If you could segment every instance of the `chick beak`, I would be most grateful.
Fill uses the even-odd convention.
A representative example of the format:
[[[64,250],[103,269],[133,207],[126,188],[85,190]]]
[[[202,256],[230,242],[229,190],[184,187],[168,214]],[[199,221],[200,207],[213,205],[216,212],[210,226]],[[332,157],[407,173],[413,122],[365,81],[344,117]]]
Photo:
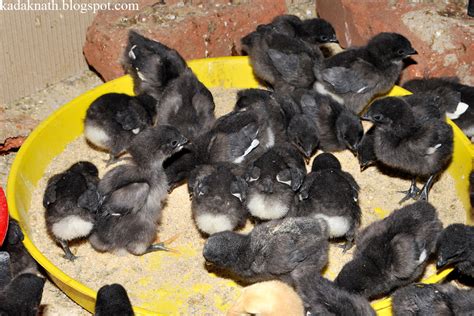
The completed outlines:
[[[443,268],[445,265],[446,267],[447,261],[442,258],[440,258],[436,263],[436,268],[439,269]]]
[[[411,48],[413,49],[411,50],[406,54],[409,55],[417,55],[418,53],[415,49]]]
[[[337,40],[336,36],[334,36],[330,38],[329,42],[332,43],[339,43],[338,38]]]

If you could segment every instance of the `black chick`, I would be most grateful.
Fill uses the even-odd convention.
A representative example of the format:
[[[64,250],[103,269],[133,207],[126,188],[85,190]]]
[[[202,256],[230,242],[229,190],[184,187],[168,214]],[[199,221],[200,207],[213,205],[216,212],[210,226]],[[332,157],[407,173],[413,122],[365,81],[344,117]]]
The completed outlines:
[[[295,193],[300,187],[303,181],[306,171],[304,159],[294,148],[289,145],[279,145],[270,149],[250,165],[247,171],[246,179],[249,184],[246,205],[251,215],[262,220],[268,220],[282,218],[295,207]]]
[[[327,221],[330,238],[335,238],[344,237],[348,241],[344,247],[345,251],[352,247],[352,243],[361,220],[361,210],[358,204],[358,197],[359,187],[355,180],[349,173],[342,171],[340,163],[336,157],[329,153],[324,153],[319,155],[314,159],[311,172],[305,178],[303,183],[300,188],[298,193],[299,201],[296,213],[297,216],[307,216],[323,219]]]
[[[169,82],[163,93],[158,105],[157,124],[175,126],[180,132],[184,136],[190,141],[190,144],[176,155],[174,155],[167,160],[164,167],[170,187],[174,187],[187,178],[196,165],[197,155],[196,149],[193,143],[202,135],[208,132],[211,128],[215,121],[214,109],[215,107],[212,94],[197,78],[189,67],[175,79]]]
[[[298,17],[294,15],[281,15],[274,18],[270,24],[267,24],[276,32],[284,34],[293,37],[297,37],[309,44],[316,45],[332,42],[337,42],[335,31],[331,24],[325,20],[320,18],[315,18],[302,20]]]
[[[327,227],[325,221],[319,219],[305,218],[286,218],[279,220],[274,220],[255,226],[251,232],[247,235],[229,231],[221,232],[210,236],[204,245],[203,254],[206,261],[220,268],[232,273],[237,277],[252,282],[274,279],[279,279],[293,284],[292,275],[300,269],[310,266],[316,271],[320,272],[327,262],[328,254]]]
[[[374,149],[375,135],[375,127],[374,125],[365,132],[357,148],[357,156],[360,167],[361,172],[364,171],[368,167],[376,163],[377,159]]]
[[[401,98],[393,97],[387,97],[375,101],[362,118],[372,121],[375,125],[375,132],[374,151],[378,161],[393,168],[414,175],[410,188],[400,203],[410,198],[419,198],[428,201],[428,193],[436,177],[446,166],[452,157],[453,147],[453,132],[451,127],[446,123],[438,119],[421,119],[415,115],[413,110],[407,102]],[[420,193],[416,186],[416,176],[430,176]]]
[[[137,136],[129,150],[135,164],[121,165],[107,172],[99,184],[98,188],[102,202],[94,228],[89,240],[94,248],[100,251],[127,251],[135,255],[139,255],[156,250],[167,250],[162,243],[152,244],[156,238],[157,226],[161,214],[162,204],[167,195],[168,186],[166,176],[162,166],[164,160],[182,149],[187,140],[176,128],[169,126],[159,126],[148,128]]]
[[[403,84],[404,88],[414,93],[427,92],[433,92],[439,94],[444,100],[446,95],[451,96],[450,100],[453,100],[454,95],[456,102],[443,102],[441,110],[445,112],[447,117],[451,119],[465,133],[468,138],[474,139],[474,87],[466,85],[460,83],[458,78],[427,78],[425,79],[413,79]]]
[[[273,142],[267,142],[267,148],[270,148],[276,142],[284,142],[288,141],[308,159],[312,156],[319,143],[315,126],[311,119],[304,115],[300,105],[295,102],[291,96],[266,90],[256,89],[239,90],[235,110],[252,109],[257,113],[260,123],[258,125],[267,129],[266,135],[272,135]]]
[[[260,133],[258,116],[250,111],[233,111],[217,119],[213,127],[209,132],[198,139],[196,145],[198,149],[198,156],[201,163],[229,162],[237,164],[245,164],[259,156],[266,150],[266,146],[273,143],[266,133]]]
[[[338,286],[350,292],[359,294],[370,299],[384,295],[401,286],[409,284],[419,278],[423,273],[428,257],[434,252],[437,238],[442,229],[442,224],[438,218],[436,209],[427,202],[420,201],[394,211],[384,219],[373,223],[360,232],[356,241],[357,246],[352,259],[344,266],[335,280]]]
[[[124,53],[124,69],[132,76],[134,83],[134,90],[137,95],[144,94],[152,95],[156,100],[160,100],[164,89],[168,86],[169,82],[176,78],[188,68],[185,61],[176,50],[172,49],[161,43],[147,38],[132,30],[129,32],[128,43]]]
[[[98,292],[95,307],[95,316],[133,316],[134,314],[130,300],[128,296],[127,292],[123,286],[119,284],[112,284],[110,285],[106,285],[101,287]]]
[[[23,244],[24,236],[19,224],[16,220],[10,218],[9,221],[8,229],[5,240],[3,244],[0,248],[0,251],[5,251],[9,254],[11,265],[11,271],[13,277],[23,273],[39,274],[38,265],[32,256],[28,252]]]
[[[450,284],[427,284],[417,283],[401,288],[394,292],[392,296],[392,311],[395,316],[414,315],[426,316],[435,315],[441,316],[462,315],[471,315],[474,308],[474,289],[460,289]]]
[[[77,258],[72,253],[68,245],[68,241],[89,236],[93,228],[96,218],[96,212],[100,203],[100,198],[97,189],[99,180],[98,175],[98,171],[95,165],[86,161],[82,161],[74,164],[64,172],[55,175],[48,180],[43,199],[43,205],[46,210],[45,215],[47,228],[56,241],[62,248],[65,254],[65,258],[72,261]]]
[[[136,135],[142,131],[147,127],[152,125],[156,111],[155,105],[156,100],[149,96],[144,95],[135,97],[124,94],[114,93],[109,93],[99,97],[91,104],[86,113],[86,117],[84,123],[84,134],[87,140],[98,147],[104,149],[110,153],[110,158],[109,163],[115,162],[120,155],[124,153]]]
[[[30,273],[26,273],[20,274],[16,277],[12,277],[10,257],[7,252],[1,251],[0,254],[0,315],[9,315],[34,316],[38,314],[38,309],[41,301],[45,279],[34,274]]]
[[[401,35],[396,33],[379,33],[369,40],[366,46],[349,49],[323,60],[320,69],[315,67],[315,73],[317,80],[313,88],[320,93],[329,96],[356,114],[360,114],[374,96],[384,94],[391,89],[400,75],[402,68],[402,61],[407,57],[416,53],[408,39]]]
[[[319,141],[320,150],[332,152],[348,149],[355,152],[363,136],[363,128],[361,123],[359,117],[331,99],[313,91],[301,91],[299,96],[296,97],[302,107],[304,113],[313,120],[316,128]]]
[[[471,278],[474,278],[474,227],[462,224],[452,224],[445,228],[438,239],[437,252],[437,268],[440,269],[446,266],[453,266],[461,275],[465,275]]]
[[[310,315],[352,315],[356,316],[377,315],[366,298],[346,291],[337,287],[334,283],[320,276],[320,272],[312,269],[300,269],[300,272],[294,274],[295,284],[296,289],[303,301],[307,312]]]
[[[319,63],[322,58],[322,53],[316,48],[295,37],[288,36],[274,31],[270,25],[261,25],[254,31],[241,39],[243,49],[249,56],[250,62],[257,77],[271,85],[275,91],[279,91],[284,93],[289,92],[296,88],[310,88],[314,82],[315,78],[312,69],[315,63]]]
[[[198,165],[192,172],[188,182],[188,188],[189,192],[192,197],[192,209],[193,217],[198,228],[203,232],[210,235],[222,231],[229,230],[233,230],[244,225],[247,218],[248,213],[243,203],[245,202],[247,191],[247,182],[234,171],[235,167],[229,164],[221,163],[212,165]]]

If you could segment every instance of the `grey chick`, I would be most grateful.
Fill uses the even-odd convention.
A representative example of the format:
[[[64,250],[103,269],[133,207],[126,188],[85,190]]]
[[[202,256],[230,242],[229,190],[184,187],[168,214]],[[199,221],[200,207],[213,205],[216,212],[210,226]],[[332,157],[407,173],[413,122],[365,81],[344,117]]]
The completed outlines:
[[[12,278],[10,257],[8,253],[0,250],[0,315],[10,315],[33,316],[37,315],[42,296],[45,279],[34,274],[28,273],[24,273]]]
[[[293,283],[292,277],[298,270],[311,265],[315,271],[319,271],[327,264],[328,252],[327,229],[325,221],[319,219],[305,218],[286,218],[279,220],[274,220],[255,226],[251,232],[246,235],[230,231],[221,232],[210,236],[204,245],[203,254],[206,261],[217,267],[232,273],[235,277],[254,282],[276,279],[280,279],[290,284]]]
[[[215,120],[214,109],[215,107],[212,95],[208,89],[200,82],[190,68],[187,68],[175,79],[169,82],[163,93],[158,105],[157,125],[168,125],[176,127],[190,142],[183,150],[167,159],[164,167],[170,187],[175,187],[184,180],[188,178],[189,174],[196,165],[197,155],[195,147],[193,144],[200,136],[208,132],[214,124]]]
[[[192,203],[191,208],[195,222],[200,231],[208,235],[227,230],[233,230],[244,225],[248,215],[244,203],[246,199],[247,189],[247,184],[243,178],[237,175],[238,173],[234,171],[235,167],[230,164],[222,163],[211,165],[198,165],[192,172],[188,182],[188,188],[189,192],[192,197]]]
[[[147,94],[153,96],[156,100],[160,100],[164,89],[168,86],[169,82],[177,78],[183,72],[187,69],[186,62],[177,51],[157,41],[146,38],[132,29],[129,33],[128,43],[124,53],[123,61],[124,69],[133,77],[135,94]]]
[[[295,193],[300,187],[306,174],[306,170],[303,158],[291,145],[279,145],[270,149],[248,167],[246,179],[249,184],[246,205],[251,215],[262,220],[268,220],[281,218],[287,215],[295,206]]]
[[[320,50],[295,37],[288,36],[274,31],[271,26],[265,25],[261,25],[254,31],[241,39],[243,49],[249,56],[250,62],[257,77],[265,82],[269,83],[274,90],[286,93],[298,88],[310,88],[314,82],[315,78],[312,69],[315,63],[319,63],[322,58],[322,54]]]
[[[374,149],[375,135],[375,127],[374,125],[365,132],[357,148],[357,156],[360,167],[360,171],[362,172],[370,166],[376,163],[377,159]]]
[[[306,216],[323,219],[327,221],[330,238],[346,237],[347,242],[344,247],[344,251],[350,249],[361,221],[361,210],[358,204],[358,197],[359,187],[354,178],[349,173],[345,172],[341,169],[341,164],[335,156],[329,153],[322,153],[314,159],[311,172],[307,174],[298,192],[299,201],[296,213],[297,216]]]
[[[265,147],[270,148],[276,142],[284,142],[288,141],[305,156],[306,160],[310,158],[317,147],[319,143],[316,129],[313,122],[304,114],[301,108],[290,96],[266,90],[258,89],[248,89],[239,91],[235,109],[236,110],[250,109],[257,113],[260,121],[259,126],[264,127],[258,130],[262,130],[267,129],[261,133],[269,136]]]
[[[461,275],[465,275],[471,278],[474,278],[474,227],[462,224],[452,224],[445,228],[438,239],[437,252],[437,268],[440,269],[446,266],[453,266]]]
[[[474,87],[466,85],[460,83],[458,78],[426,78],[424,79],[413,79],[403,84],[404,88],[414,93],[427,92],[434,92],[441,96],[444,99],[446,95],[451,95],[451,101],[453,93],[457,102],[444,102],[442,109],[445,112],[447,117],[451,119],[465,133],[468,138],[474,139]]]
[[[39,272],[37,263],[32,256],[28,252],[23,244],[24,236],[19,224],[16,220],[10,218],[6,238],[3,244],[0,248],[0,251],[4,251],[8,253],[10,259],[12,276],[15,277],[20,274],[27,273],[38,274]]]
[[[317,80],[313,88],[320,93],[329,96],[337,102],[356,114],[360,114],[374,96],[384,94],[391,89],[400,75],[402,68],[403,60],[409,56],[417,53],[407,38],[397,33],[379,33],[370,39],[366,46],[349,49],[323,60],[322,64],[319,69],[315,66],[315,73]]]
[[[474,289],[460,289],[450,284],[429,284],[417,283],[401,288],[394,292],[392,296],[392,311],[395,316],[410,315],[428,316],[433,315],[445,316],[464,315],[471,315],[474,308]]]
[[[303,301],[308,315],[347,315],[362,316],[371,315],[375,316],[376,314],[367,299],[359,295],[351,293],[339,288],[332,282],[320,276],[320,271],[309,269],[300,269],[300,272],[294,274],[295,284],[296,289]]]
[[[305,114],[313,120],[316,128],[319,140],[319,146],[321,150],[331,152],[340,151],[346,149],[356,152],[358,146],[363,136],[363,128],[361,123],[359,117],[339,104],[333,101],[329,98],[313,91],[306,91],[299,96],[299,101]]]
[[[98,292],[95,307],[95,311],[94,315],[99,316],[133,316],[134,314],[131,303],[126,290],[122,285],[118,284],[113,284],[109,285],[105,285],[100,288]]]
[[[390,215],[382,220],[373,223],[360,232],[356,241],[357,247],[353,255],[353,259],[344,266],[335,280],[336,284],[343,289],[371,299],[384,295],[401,286],[409,284],[417,279],[422,275],[429,256],[434,252],[437,238],[442,229],[442,224],[438,218],[436,209],[430,204],[421,200],[412,204],[393,211]]]
[[[97,189],[99,180],[98,175],[98,171],[95,165],[86,161],[81,161],[74,164],[64,172],[55,175],[48,180],[43,199],[43,205],[46,210],[45,215],[47,228],[56,241],[62,248],[65,254],[64,258],[72,261],[76,258],[69,249],[68,242],[76,239],[88,237],[92,230],[96,219],[96,212],[100,203],[100,198]]]
[[[152,125],[156,111],[155,105],[156,100],[149,96],[144,95],[135,97],[124,94],[114,93],[109,93],[99,97],[89,106],[84,123],[84,134],[87,140],[96,146],[109,152],[110,156],[109,164],[115,162],[120,155],[125,152],[135,136],[147,127]]]
[[[187,140],[176,128],[169,126],[158,126],[147,129],[138,135],[129,150],[135,164],[127,164],[118,166],[106,173],[100,182],[98,188],[102,201],[92,235],[89,240],[94,248],[100,251],[115,251],[119,252],[126,251],[135,255],[139,255],[158,250],[167,250],[163,243],[152,244],[156,238],[157,226],[162,210],[162,204],[166,197],[168,186],[166,176],[162,166],[164,160],[182,149]]]
[[[375,101],[371,106],[363,118],[372,121],[375,125],[375,132],[374,151],[378,161],[395,169],[408,173],[413,176],[412,183],[404,198],[399,202],[401,203],[410,198],[416,198],[427,200],[429,191],[438,174],[444,169],[452,157],[453,147],[453,132],[451,127],[446,123],[438,119],[428,119],[416,117],[413,110],[405,100],[395,97],[387,97]],[[416,176],[429,177],[421,191],[416,188]]]

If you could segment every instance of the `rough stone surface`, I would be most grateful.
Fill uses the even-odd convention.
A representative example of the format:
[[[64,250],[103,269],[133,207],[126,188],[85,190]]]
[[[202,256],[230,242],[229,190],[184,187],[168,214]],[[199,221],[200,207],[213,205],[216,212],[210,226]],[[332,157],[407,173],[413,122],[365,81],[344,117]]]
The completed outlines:
[[[284,0],[231,1],[204,1],[188,4],[182,2],[168,1],[166,5],[162,5],[150,0],[141,0],[139,3],[140,11],[121,12],[115,11],[99,12],[87,33],[84,54],[89,64],[107,81],[116,78],[124,73],[120,62],[126,42],[128,31],[133,28],[146,36],[159,41],[179,51],[185,59],[235,55],[240,53],[240,38],[256,28],[257,24],[268,23],[275,16],[286,12],[287,8]]]
[[[467,1],[460,1],[448,3],[439,0],[429,1],[379,1],[363,0],[359,1],[343,0],[317,0],[316,9],[320,17],[327,19],[335,28],[342,47],[364,45],[368,39],[379,32],[398,32],[409,38],[419,55],[412,57],[418,64],[409,66],[403,73],[402,81],[417,77],[458,76],[463,83],[474,85],[474,18],[468,17],[466,13]]]

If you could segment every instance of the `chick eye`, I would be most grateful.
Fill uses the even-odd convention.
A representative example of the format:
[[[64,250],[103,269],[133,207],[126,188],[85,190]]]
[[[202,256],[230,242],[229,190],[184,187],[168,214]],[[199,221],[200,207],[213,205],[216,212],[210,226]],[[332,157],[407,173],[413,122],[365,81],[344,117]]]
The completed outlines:
[[[376,121],[382,121],[383,119],[383,115],[379,114],[377,114],[373,116],[373,119]]]
[[[327,41],[328,39],[328,37],[323,35],[322,37],[321,35],[320,39],[323,41]]]
[[[397,54],[401,56],[405,55],[405,51],[403,49],[399,49],[401,50],[398,50]]]
[[[179,142],[175,140],[171,142],[172,147],[176,147],[178,143]]]

